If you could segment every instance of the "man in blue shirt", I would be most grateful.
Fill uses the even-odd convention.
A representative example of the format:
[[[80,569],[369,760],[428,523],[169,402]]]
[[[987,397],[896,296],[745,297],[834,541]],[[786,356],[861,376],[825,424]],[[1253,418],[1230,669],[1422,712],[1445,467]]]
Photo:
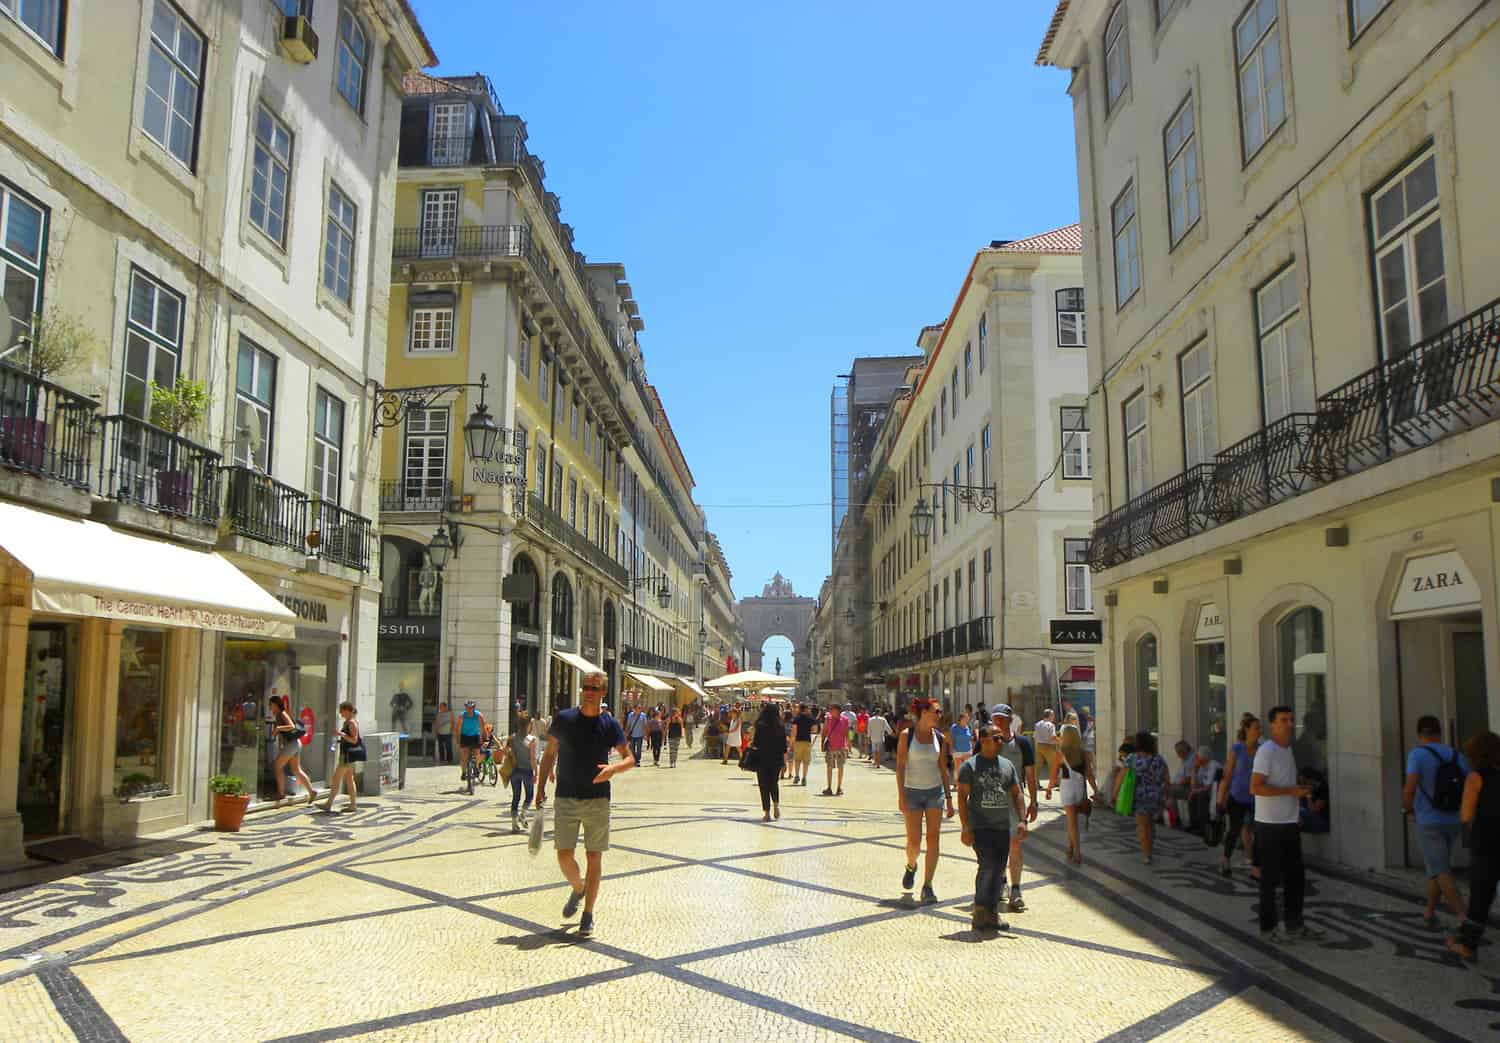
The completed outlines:
[[[1461,831],[1459,809],[1464,779],[1470,768],[1461,753],[1441,741],[1441,723],[1437,717],[1425,714],[1417,722],[1418,744],[1407,755],[1403,805],[1405,814],[1415,816],[1417,841],[1425,863],[1427,879],[1427,898],[1424,921],[1429,927],[1435,925],[1435,911],[1440,893],[1461,923],[1465,915],[1465,908],[1451,870],[1452,851]]]

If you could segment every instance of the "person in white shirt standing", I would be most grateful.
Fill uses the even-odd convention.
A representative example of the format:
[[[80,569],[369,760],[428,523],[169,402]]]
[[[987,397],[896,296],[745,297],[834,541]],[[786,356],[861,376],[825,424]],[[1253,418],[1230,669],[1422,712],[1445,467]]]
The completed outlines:
[[[1033,740],[1038,763],[1037,774],[1050,779],[1044,795],[1050,800],[1053,788],[1050,781],[1055,769],[1056,755],[1058,750],[1057,729],[1054,711],[1050,708],[1046,708],[1034,727]]]
[[[1292,748],[1295,729],[1293,708],[1278,705],[1269,711],[1270,741],[1261,743],[1254,757],[1250,787],[1254,797],[1255,849],[1260,863],[1259,920],[1261,939],[1281,945],[1293,940],[1317,940],[1326,932],[1303,922],[1305,878],[1299,827],[1299,799],[1310,794],[1310,787],[1297,785],[1297,770]],[[1278,924],[1277,886],[1283,889],[1285,908],[1285,927]]]
[[[880,713],[871,713],[868,719],[867,726],[867,736],[875,769],[881,767],[882,755],[884,751],[885,738],[889,732],[889,722]]]

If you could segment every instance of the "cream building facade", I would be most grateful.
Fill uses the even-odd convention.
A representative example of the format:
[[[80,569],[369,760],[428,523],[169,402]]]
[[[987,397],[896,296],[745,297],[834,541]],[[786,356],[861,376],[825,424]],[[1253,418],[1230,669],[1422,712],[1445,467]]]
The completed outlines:
[[[1448,738],[1461,741],[1492,723],[1488,677],[1500,677],[1497,613],[1497,361],[1500,357],[1500,251],[1491,235],[1500,206],[1490,188],[1500,168],[1490,109],[1500,92],[1500,3],[1433,4],[1399,0],[1320,4],[1074,0],[1060,5],[1037,60],[1071,70],[1085,254],[1096,476],[1090,564],[1106,616],[1106,646],[1099,658],[1100,750],[1136,728],[1224,748],[1241,714],[1285,703],[1296,711],[1298,764],[1327,780],[1328,821],[1310,818],[1312,852],[1359,867],[1421,864],[1399,806],[1402,765],[1418,715],[1438,715]]]
[[[209,775],[239,774],[260,797],[275,796],[264,717],[269,696],[281,694],[310,725],[305,764],[316,779],[327,778],[326,737],[340,699],[365,702],[374,678],[376,591],[367,580],[376,473],[367,449],[368,381],[380,379],[387,281],[370,277],[389,248],[401,72],[436,61],[406,3],[320,3],[311,18],[285,18],[274,5],[185,0],[78,0],[65,4],[0,4],[0,55],[8,74],[0,109],[0,271],[8,316],[0,333],[0,560],[7,591],[0,656],[0,862],[20,858],[23,843],[66,832],[106,842],[206,817]],[[207,409],[179,431],[152,402],[151,386],[187,388],[201,383]],[[45,380],[36,371],[48,346],[69,342],[69,358]]]

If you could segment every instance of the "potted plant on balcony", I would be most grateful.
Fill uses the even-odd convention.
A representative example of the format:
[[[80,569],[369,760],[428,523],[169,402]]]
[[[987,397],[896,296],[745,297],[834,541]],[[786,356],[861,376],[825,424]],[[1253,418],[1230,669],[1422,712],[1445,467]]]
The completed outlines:
[[[212,777],[208,784],[213,796],[213,818],[216,831],[238,833],[252,796],[246,792],[243,779],[239,777],[220,774]]]
[[[86,325],[80,320],[53,307],[33,323],[24,357],[17,353],[22,370],[42,380],[70,369],[91,355],[96,342]],[[29,470],[41,470],[44,464],[48,439],[48,420],[41,414],[44,408],[41,391],[28,389],[19,397],[23,400],[0,403],[0,461]]]
[[[207,412],[208,392],[204,383],[180,376],[170,388],[151,381],[151,423],[179,437],[183,431],[198,424]],[[158,505],[165,510],[181,514],[189,513],[192,490],[192,471],[178,466],[180,450],[174,441],[167,447],[166,466],[158,470],[156,476]]]

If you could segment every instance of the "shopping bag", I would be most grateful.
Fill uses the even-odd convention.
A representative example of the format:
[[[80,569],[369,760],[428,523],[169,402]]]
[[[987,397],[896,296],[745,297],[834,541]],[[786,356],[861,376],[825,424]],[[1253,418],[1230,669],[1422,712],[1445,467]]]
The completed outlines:
[[[1126,769],[1126,771],[1121,783],[1115,804],[1115,808],[1118,814],[1128,817],[1133,813],[1134,800],[1136,781],[1136,774],[1132,766]]]
[[[546,819],[546,812],[545,807],[538,807],[530,824],[528,839],[528,852],[535,857],[541,850]]]
[[[510,779],[514,771],[516,764],[516,758],[513,748],[508,748],[498,769],[501,782],[505,785],[509,785]]]

